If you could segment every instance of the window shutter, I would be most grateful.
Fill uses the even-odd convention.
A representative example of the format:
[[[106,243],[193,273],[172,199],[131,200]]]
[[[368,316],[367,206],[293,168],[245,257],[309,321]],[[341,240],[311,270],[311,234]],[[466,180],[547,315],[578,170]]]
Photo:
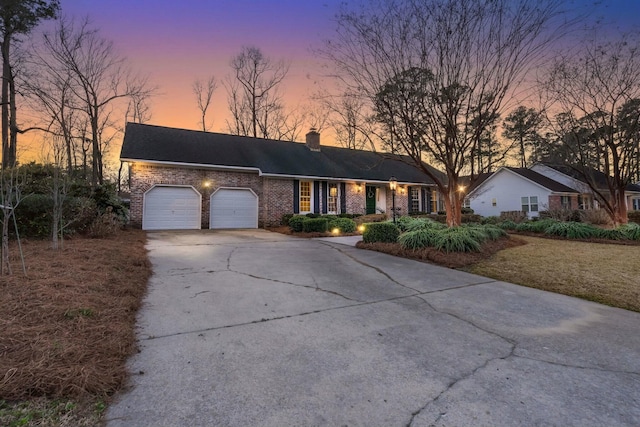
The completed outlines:
[[[323,199],[322,208],[322,213],[325,214],[328,212],[328,182],[323,180],[322,185],[322,201]]]
[[[429,189],[425,189],[426,197],[426,207],[425,212],[430,213],[432,212],[432,193],[431,188],[427,188]]]
[[[427,193],[428,195],[427,189],[423,188],[421,188],[421,211],[423,212],[427,212],[428,214],[427,207]]]
[[[340,182],[340,213],[346,213],[346,183],[342,182],[341,184]]]
[[[294,180],[293,183],[293,210],[294,214],[299,214],[300,210],[299,205],[300,207],[299,198],[299,180]]]
[[[313,190],[314,196],[313,194],[314,200],[314,204],[313,209],[314,213],[320,213],[320,187],[318,182],[317,181],[313,181]]]
[[[411,186],[407,186],[408,207],[408,213],[413,212],[412,193],[412,188]]]

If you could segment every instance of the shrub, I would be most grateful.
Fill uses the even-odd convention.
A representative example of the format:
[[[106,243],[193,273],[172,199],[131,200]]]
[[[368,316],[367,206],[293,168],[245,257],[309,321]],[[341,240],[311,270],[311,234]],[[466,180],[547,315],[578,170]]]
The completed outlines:
[[[474,238],[469,231],[463,227],[454,227],[439,231],[435,246],[436,249],[446,252],[475,252],[480,251],[481,243]]]
[[[499,227],[505,230],[515,230],[518,224],[516,222],[509,220],[504,220],[498,224]]]
[[[295,215],[293,214],[283,214],[281,218],[280,224],[284,226],[289,225],[289,220]]]
[[[628,220],[638,224],[640,224],[640,210],[638,211],[629,211],[628,214]]]
[[[557,222],[546,229],[545,234],[560,236],[572,239],[584,239],[596,237],[600,235],[599,229],[593,226],[587,224],[575,222]]]
[[[323,233],[327,231],[329,222],[327,218],[305,218],[302,223],[304,232],[319,232]]]
[[[32,237],[45,238],[51,235],[53,200],[50,195],[40,194],[31,194],[23,199],[17,207],[15,211],[15,217],[20,235],[24,237]],[[11,224],[10,230],[13,230],[13,224]]]
[[[596,225],[607,225],[611,224],[611,218],[604,209],[590,209],[586,210],[581,210],[580,213],[582,222],[588,223]]]
[[[305,216],[308,218],[318,218],[322,216],[318,213],[307,213]]]
[[[500,221],[499,217],[495,216],[489,216],[487,217],[483,217],[480,222],[482,224],[489,224],[498,225]]]
[[[511,221],[516,223],[520,223],[525,221],[528,219],[527,214],[521,211],[504,211],[500,213],[500,219],[503,221]]]
[[[89,236],[95,238],[102,238],[115,235],[122,225],[122,223],[117,214],[113,211],[111,207],[107,207],[106,211],[97,217],[95,219],[89,228]]]
[[[328,221],[329,222],[328,226],[331,231],[335,228],[339,229],[342,233],[351,233],[355,232],[356,228],[356,223],[352,219],[340,217],[336,217]]]
[[[337,216],[342,218],[346,218],[353,219],[362,216],[361,214],[357,214],[342,213],[337,215]]]
[[[432,228],[424,228],[426,229],[421,229],[404,233],[398,239],[399,244],[404,248],[415,250],[433,246],[436,244],[440,231]]]
[[[461,213],[464,214],[474,214],[474,210],[470,208],[464,207],[462,208],[461,209]]]
[[[630,240],[640,240],[640,225],[637,223],[632,222],[622,225],[615,230],[621,233]]]
[[[289,220],[288,224],[292,231],[295,232],[302,232],[303,228],[303,223],[305,219],[307,219],[305,216],[301,215],[295,215]]]
[[[385,243],[393,243],[397,242],[400,232],[399,228],[391,222],[379,222],[375,223],[368,223],[363,234],[363,242],[368,243],[382,242]]]

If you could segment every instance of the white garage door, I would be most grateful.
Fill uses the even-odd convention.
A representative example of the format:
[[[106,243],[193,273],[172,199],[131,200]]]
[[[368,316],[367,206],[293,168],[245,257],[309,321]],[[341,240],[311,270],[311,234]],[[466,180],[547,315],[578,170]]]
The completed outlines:
[[[146,192],[144,196],[143,207],[143,230],[186,229],[201,229],[201,195],[192,187],[168,186],[155,186]]]
[[[215,229],[250,228],[257,228],[258,222],[258,198],[250,189],[229,189],[221,188],[214,193],[211,197],[210,228]]]

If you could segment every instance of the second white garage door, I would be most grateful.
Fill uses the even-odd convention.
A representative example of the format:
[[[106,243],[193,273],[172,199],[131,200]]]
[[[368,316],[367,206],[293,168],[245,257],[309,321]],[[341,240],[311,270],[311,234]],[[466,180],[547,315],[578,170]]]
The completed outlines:
[[[210,221],[210,228],[215,229],[252,228],[257,228],[258,224],[258,196],[249,189],[240,189],[220,188],[211,196]]]

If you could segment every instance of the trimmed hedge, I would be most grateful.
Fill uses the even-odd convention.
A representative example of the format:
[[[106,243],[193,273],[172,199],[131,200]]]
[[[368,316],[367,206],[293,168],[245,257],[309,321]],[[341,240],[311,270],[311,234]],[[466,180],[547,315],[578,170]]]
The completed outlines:
[[[318,232],[325,233],[328,229],[329,220],[326,218],[319,217],[321,218],[307,218],[303,220],[302,224],[304,232]]]
[[[365,224],[365,230],[363,233],[363,239],[364,243],[374,243],[378,242],[387,243],[396,243],[400,234],[399,228],[391,222],[381,222],[377,223],[371,223]]]
[[[340,232],[345,233],[352,233],[356,231],[356,223],[351,219],[344,217],[336,217],[329,219],[328,226],[329,230],[332,230],[336,228],[340,230]]]
[[[308,218],[302,215],[294,215],[291,219],[290,217],[288,224],[292,231],[295,232],[302,232],[303,228],[303,222]]]

